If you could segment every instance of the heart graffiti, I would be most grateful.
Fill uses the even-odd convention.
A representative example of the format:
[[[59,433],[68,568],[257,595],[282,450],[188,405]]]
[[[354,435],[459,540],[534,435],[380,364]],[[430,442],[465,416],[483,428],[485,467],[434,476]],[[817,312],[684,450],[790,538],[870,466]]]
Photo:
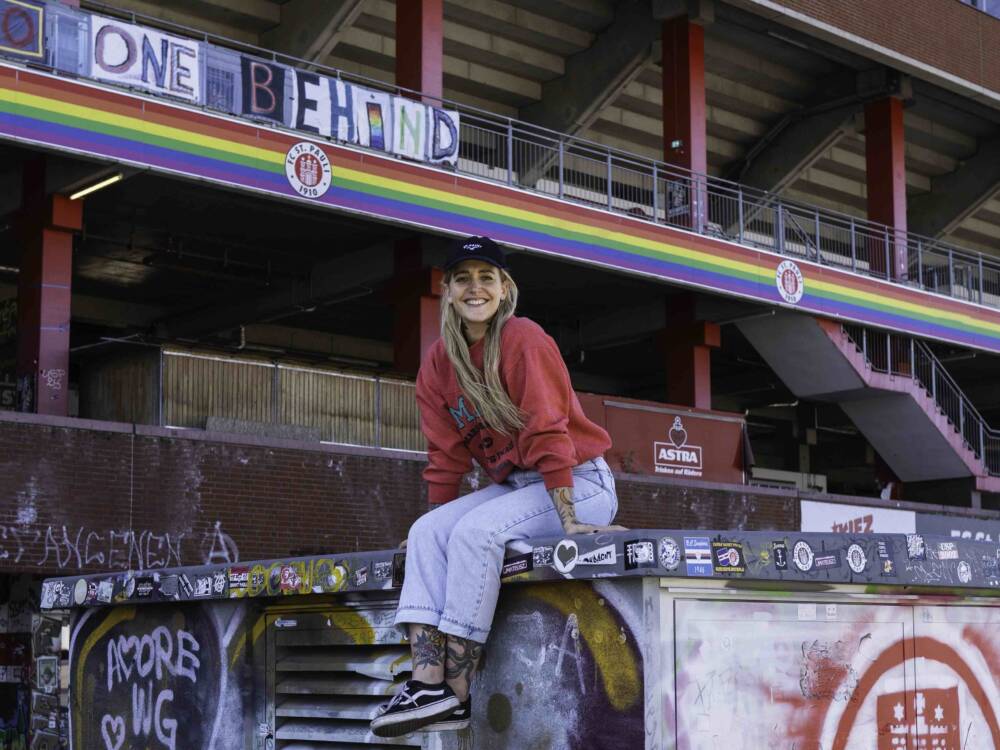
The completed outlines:
[[[120,750],[124,743],[125,739],[126,726],[124,718],[120,716],[114,716],[106,715],[102,718],[101,725],[101,731],[102,737],[105,743],[106,750]]]

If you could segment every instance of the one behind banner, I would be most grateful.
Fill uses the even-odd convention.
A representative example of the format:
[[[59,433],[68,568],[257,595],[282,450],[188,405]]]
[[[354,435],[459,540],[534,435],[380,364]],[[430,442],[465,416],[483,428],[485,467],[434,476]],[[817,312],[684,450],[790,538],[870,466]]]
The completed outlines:
[[[154,93],[178,97],[195,102],[201,99],[200,64],[200,42],[167,34],[155,30],[93,15],[91,19],[91,78],[144,89]]]

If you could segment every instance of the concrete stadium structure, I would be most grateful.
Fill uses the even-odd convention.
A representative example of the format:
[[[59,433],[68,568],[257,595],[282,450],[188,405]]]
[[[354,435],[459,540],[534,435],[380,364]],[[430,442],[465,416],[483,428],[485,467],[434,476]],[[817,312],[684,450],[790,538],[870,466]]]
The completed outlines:
[[[1000,77],[995,62],[1000,23],[984,0],[867,3],[860,0],[202,0],[90,2],[0,1],[0,707],[0,747],[46,746],[69,734],[50,672],[60,657],[59,620],[37,612],[41,577],[287,558],[392,547],[426,506],[413,380],[422,354],[436,337],[440,259],[450,236],[487,233],[510,249],[525,313],[556,337],[588,414],[612,432],[623,524],[644,528],[944,534],[995,544],[1000,537]]]

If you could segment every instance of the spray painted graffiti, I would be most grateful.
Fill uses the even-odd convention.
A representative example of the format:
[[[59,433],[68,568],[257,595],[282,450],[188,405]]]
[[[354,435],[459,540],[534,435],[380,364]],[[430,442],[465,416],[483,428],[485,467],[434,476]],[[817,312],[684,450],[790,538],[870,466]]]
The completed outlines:
[[[487,649],[485,668],[475,680],[474,692],[483,702],[466,739],[478,750],[516,749],[535,747],[596,750],[644,747],[643,688],[643,659],[638,640],[642,608],[639,580],[623,585],[620,580],[614,584],[571,582],[504,588]]]
[[[120,607],[86,611],[75,624],[71,643],[72,727],[74,747],[108,750],[208,750],[236,750],[245,746],[248,699],[252,689],[250,682],[235,679],[248,654],[247,608],[239,603],[217,603],[210,607],[184,606]]]
[[[770,602],[736,602],[676,600],[676,710],[678,750],[722,746],[739,736],[741,747],[823,750],[992,750],[1000,746],[1000,693],[994,676],[1000,667],[997,633],[1000,615],[996,608],[845,604],[819,606]],[[729,675],[721,684],[719,674]]]
[[[50,569],[73,569],[96,568],[103,570],[146,570],[187,565],[239,561],[239,550],[234,540],[222,530],[220,522],[216,522],[212,530],[204,534],[197,543],[198,557],[194,560],[189,547],[190,533],[158,533],[151,530],[99,529],[81,526],[0,525],[0,560],[17,564],[29,564]]]

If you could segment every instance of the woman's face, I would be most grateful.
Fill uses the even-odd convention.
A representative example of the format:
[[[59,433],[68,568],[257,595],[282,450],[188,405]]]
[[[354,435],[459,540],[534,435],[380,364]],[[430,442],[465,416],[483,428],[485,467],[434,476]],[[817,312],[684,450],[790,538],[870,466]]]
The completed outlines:
[[[489,322],[497,312],[500,302],[505,298],[508,291],[507,286],[502,280],[500,270],[491,264],[477,260],[466,260],[456,266],[448,282],[447,291],[450,302],[465,324],[470,338],[474,341],[484,336]]]

